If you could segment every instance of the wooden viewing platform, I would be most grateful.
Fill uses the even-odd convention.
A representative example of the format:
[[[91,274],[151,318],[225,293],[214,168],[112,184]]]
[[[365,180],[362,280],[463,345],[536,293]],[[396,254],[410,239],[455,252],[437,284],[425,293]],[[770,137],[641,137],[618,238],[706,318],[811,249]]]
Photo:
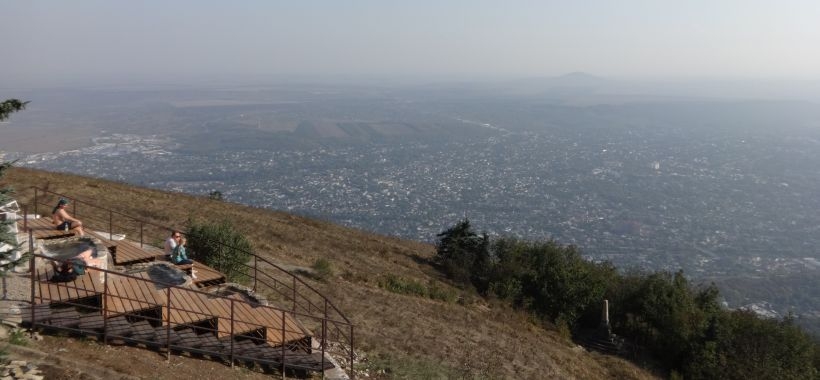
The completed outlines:
[[[87,273],[67,282],[51,282],[54,270],[46,263],[54,259],[36,253],[31,262],[31,305],[21,310],[24,323],[32,327],[92,337],[115,344],[134,344],[146,348],[164,350],[168,355],[188,353],[236,363],[245,363],[255,370],[294,372],[299,376],[309,376],[304,372],[321,371],[335,367],[325,355],[332,352],[348,360],[348,369],[354,366],[353,336],[354,326],[330,300],[296,275],[265,257],[246,251],[253,259],[247,263],[251,290],[240,285],[228,284],[225,274],[198,261],[190,265],[173,265],[160,247],[171,228],[100,206],[95,200],[85,200],[34,186],[33,195],[21,209],[15,201],[1,206],[18,215],[32,208],[36,215],[39,205],[49,211],[57,198],[71,200],[73,214],[80,215],[86,235],[93,238],[98,253],[106,248],[110,256],[96,255],[106,260],[105,269],[88,268]],[[20,243],[26,243],[32,248],[56,249],[66,253],[78,246],[74,232],[55,229],[51,217],[37,218],[27,215],[11,228]],[[271,295],[286,304],[271,307],[256,295]],[[38,242],[37,240],[73,237],[64,241]]]
[[[315,353],[311,353],[311,334],[288,312],[250,302],[243,294],[234,293],[224,296],[203,292],[208,286],[225,283],[225,275],[199,262],[194,262],[197,278],[188,283],[190,287],[174,286],[152,281],[147,268],[156,265],[167,265],[189,274],[192,265],[150,264],[142,271],[128,273],[107,272],[91,267],[87,268],[85,274],[67,282],[50,282],[54,272],[51,268],[35,270],[34,308],[22,311],[24,322],[33,322],[40,326],[89,330],[96,334],[100,333],[161,348],[170,343],[177,350],[196,352],[208,355],[224,355],[229,348],[242,358],[292,367],[320,371],[334,367]],[[138,254],[139,245],[131,241],[106,239],[98,233],[90,233],[108,246],[116,245],[117,258],[123,252],[133,252],[132,258],[141,258],[133,263],[149,261],[168,261],[160,249],[151,247]],[[242,339],[249,339],[252,343],[243,343]]]

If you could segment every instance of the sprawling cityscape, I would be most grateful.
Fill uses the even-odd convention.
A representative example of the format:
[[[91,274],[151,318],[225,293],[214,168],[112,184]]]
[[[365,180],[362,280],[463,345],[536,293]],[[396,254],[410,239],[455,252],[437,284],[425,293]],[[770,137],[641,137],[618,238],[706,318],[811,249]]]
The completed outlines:
[[[205,195],[218,190],[228,201],[315,217],[378,233],[434,243],[437,234],[465,217],[478,229],[492,234],[530,239],[552,239],[577,246],[591,260],[608,261],[623,269],[683,271],[698,282],[719,284],[730,306],[750,306],[778,316],[791,311],[802,316],[820,316],[820,298],[807,289],[818,286],[820,230],[820,172],[820,131],[795,122],[788,128],[764,129],[766,122],[718,115],[688,129],[687,111],[708,113],[709,106],[682,105],[683,110],[663,110],[671,119],[658,120],[652,104],[644,114],[633,107],[535,107],[522,111],[503,105],[415,105],[411,111],[402,103],[403,119],[385,121],[374,117],[395,114],[394,104],[370,111],[363,106],[352,107],[365,122],[327,122],[328,104],[311,120],[301,105],[276,105],[274,111],[263,107],[198,107],[196,112],[182,106],[174,115],[192,127],[171,133],[99,132],[86,147],[41,153],[5,152],[20,165],[105,178],[149,187]],[[275,123],[284,113],[294,126],[291,130],[266,129],[261,123]],[[555,127],[537,120],[554,120],[575,125]],[[773,287],[782,290],[776,300],[768,295]],[[385,130],[398,135],[385,139]],[[356,138],[326,137],[333,134]]]

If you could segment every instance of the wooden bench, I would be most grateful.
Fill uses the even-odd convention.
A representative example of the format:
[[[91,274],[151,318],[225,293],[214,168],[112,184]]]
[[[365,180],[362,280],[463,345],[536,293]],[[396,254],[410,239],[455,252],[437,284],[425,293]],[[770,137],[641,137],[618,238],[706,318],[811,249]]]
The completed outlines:
[[[145,244],[141,246],[138,242],[134,242],[126,239],[120,240],[114,240],[108,239],[108,234],[93,232],[87,233],[102,241],[104,245],[108,247],[110,251],[116,251],[112,254],[114,265],[123,265],[144,262],[154,261],[159,256],[165,255],[162,250],[156,247]]]
[[[17,222],[20,230],[27,233],[31,230],[32,236],[36,239],[49,239],[73,236],[75,234],[71,231],[59,230],[52,223],[51,218],[35,218],[37,219],[24,220],[20,220]]]
[[[192,267],[195,272],[196,278],[192,278],[194,284],[201,288],[203,287],[225,283],[226,281],[225,275],[217,270],[197,261],[193,260],[193,264],[175,265],[179,269],[185,271],[188,275],[192,276]]]

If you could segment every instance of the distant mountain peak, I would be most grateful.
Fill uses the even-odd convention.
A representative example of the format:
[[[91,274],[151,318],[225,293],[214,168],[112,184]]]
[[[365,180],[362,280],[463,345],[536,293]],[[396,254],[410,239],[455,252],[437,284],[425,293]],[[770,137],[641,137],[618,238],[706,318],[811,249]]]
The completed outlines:
[[[585,72],[577,71],[576,72],[572,72],[561,75],[557,78],[570,78],[579,79],[583,78],[584,79],[588,79],[603,80],[603,78],[598,76],[593,75]]]
[[[597,76],[584,72],[572,72],[553,78],[553,82],[561,85],[570,86],[584,86],[595,85],[600,84],[606,82],[605,78]]]

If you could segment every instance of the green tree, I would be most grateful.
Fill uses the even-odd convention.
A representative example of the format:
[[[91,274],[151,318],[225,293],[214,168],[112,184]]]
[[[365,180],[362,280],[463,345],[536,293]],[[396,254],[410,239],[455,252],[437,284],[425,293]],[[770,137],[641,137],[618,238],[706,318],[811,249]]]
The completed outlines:
[[[464,284],[472,284],[482,293],[486,291],[490,264],[489,255],[489,238],[486,233],[479,236],[473,231],[468,219],[464,219],[452,227],[437,235],[437,261],[449,278]]]
[[[191,257],[201,261],[225,274],[228,279],[235,282],[245,282],[248,278],[248,261],[251,257],[252,248],[250,243],[246,237],[234,229],[233,225],[227,221],[215,223],[200,223],[189,221],[189,229],[186,234],[188,241],[188,247],[191,252]]]
[[[646,275],[633,275],[623,276],[610,290],[608,296],[616,306],[611,313],[611,320],[614,330],[646,348],[669,369],[682,370],[692,359],[694,353],[703,349],[715,320],[720,312],[717,289],[712,285],[699,290],[692,288],[682,271],[674,273],[666,272],[659,272]]]
[[[598,264],[585,260],[575,246],[564,246],[554,241],[538,242],[529,242],[512,239],[500,239],[492,245],[495,264],[490,287],[501,298],[515,297],[514,301],[517,305],[525,307],[542,317],[546,317],[554,321],[562,321],[572,327],[586,310],[597,307],[603,297],[608,281],[617,274],[609,264]]]
[[[17,222],[12,220],[0,221],[0,276],[5,277],[8,271],[27,258],[26,255],[22,255],[15,259],[15,254],[21,249],[20,245],[16,243],[16,238],[10,230],[9,226]],[[11,113],[18,111],[23,110],[28,102],[22,102],[16,99],[10,99],[0,103],[0,121],[7,120]],[[9,187],[0,188],[0,207],[11,201],[11,196],[13,189]],[[12,167],[13,162],[0,162],[0,180],[4,176],[7,170]]]
[[[23,102],[19,100],[15,99],[9,99],[0,103],[0,121],[4,121],[8,118],[10,114],[24,109],[29,102]]]
[[[688,378],[699,379],[817,379],[819,375],[814,363],[815,352],[817,345],[788,317],[782,320],[762,319],[753,313],[745,311],[725,311],[719,317],[713,327],[713,337],[698,351],[694,352],[694,356],[687,368]]]

